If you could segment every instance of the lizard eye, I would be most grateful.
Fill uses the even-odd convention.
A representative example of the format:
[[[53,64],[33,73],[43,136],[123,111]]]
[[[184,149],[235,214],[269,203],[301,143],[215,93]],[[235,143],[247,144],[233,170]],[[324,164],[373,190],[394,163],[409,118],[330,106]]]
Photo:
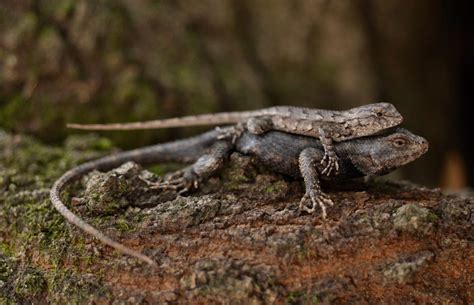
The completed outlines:
[[[384,113],[380,110],[376,110],[375,112],[376,116],[381,117],[383,114]]]
[[[396,138],[392,140],[393,145],[398,148],[404,147],[407,143],[406,139],[402,138]]]

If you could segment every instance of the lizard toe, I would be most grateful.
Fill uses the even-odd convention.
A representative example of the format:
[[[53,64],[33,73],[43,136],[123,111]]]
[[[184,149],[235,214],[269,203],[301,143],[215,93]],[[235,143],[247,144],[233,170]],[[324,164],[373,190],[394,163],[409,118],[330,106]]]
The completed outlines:
[[[332,174],[337,174],[339,170],[339,163],[337,158],[335,157],[329,156],[325,159],[325,157],[322,159],[328,161],[324,163],[327,165],[325,167],[321,173],[323,175],[329,176]]]
[[[170,173],[165,176],[165,180],[167,181],[171,181],[179,178],[183,176],[184,175],[184,171],[180,170],[177,170],[177,171]]]
[[[334,203],[328,195],[324,193],[318,192],[310,192],[306,193],[302,198],[299,205],[301,210],[311,214],[315,212],[317,206],[321,209],[322,217],[325,218],[327,217],[327,210],[326,205],[334,206]]]

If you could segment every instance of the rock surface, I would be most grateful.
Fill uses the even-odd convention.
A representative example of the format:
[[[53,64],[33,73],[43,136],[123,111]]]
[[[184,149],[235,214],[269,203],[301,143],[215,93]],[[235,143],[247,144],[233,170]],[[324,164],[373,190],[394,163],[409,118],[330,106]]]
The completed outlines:
[[[328,220],[323,220],[318,212],[312,215],[301,213],[297,209],[302,193],[301,183],[267,172],[245,157],[233,155],[230,166],[202,186],[201,190],[184,197],[151,189],[144,181],[160,178],[132,162],[106,173],[93,172],[71,187],[64,197],[73,211],[115,239],[150,256],[158,262],[159,267],[154,268],[118,253],[65,222],[49,203],[48,192],[53,181],[67,169],[85,160],[109,153],[112,147],[105,139],[86,137],[70,139],[64,149],[45,146],[27,137],[0,134],[0,303],[59,303],[63,302],[129,304],[141,303],[246,304],[316,304],[337,303],[366,304],[370,303],[403,304],[409,303],[466,304],[474,302],[472,287],[474,276],[473,218],[474,198],[467,196],[446,195],[439,191],[399,182],[352,182],[338,186],[325,186],[336,205],[328,210]]]

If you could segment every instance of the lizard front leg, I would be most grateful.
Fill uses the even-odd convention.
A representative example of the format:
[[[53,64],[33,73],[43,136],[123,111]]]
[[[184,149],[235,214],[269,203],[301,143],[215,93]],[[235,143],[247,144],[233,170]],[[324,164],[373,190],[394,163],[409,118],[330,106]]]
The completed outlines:
[[[235,143],[238,138],[244,133],[242,132],[248,131],[254,134],[262,134],[273,129],[273,123],[269,117],[251,117],[244,122],[240,122],[236,124],[230,128],[223,130],[217,138],[221,140],[226,139],[231,139],[232,143]]]
[[[331,137],[327,135],[323,128],[319,128],[319,138],[324,149],[324,156],[322,160],[321,159],[321,164],[326,164],[325,169],[320,173],[323,175],[330,176],[332,172],[336,174],[339,170],[339,165],[338,158],[334,150],[333,141]]]
[[[273,129],[273,124],[271,118],[264,116],[260,116],[262,117],[255,117],[249,118],[246,122],[246,129],[250,132],[254,134],[262,134],[267,132]]]
[[[171,189],[177,190],[180,194],[198,188],[200,182],[216,173],[225,163],[233,149],[233,143],[229,140],[219,140],[211,147],[208,153],[202,156],[193,164],[179,171],[170,174],[164,182],[157,183],[153,185],[154,188]]]
[[[305,184],[305,194],[300,202],[300,209],[312,214],[318,205],[322,211],[322,217],[326,219],[326,204],[333,206],[333,202],[328,195],[321,191],[318,171],[315,163],[324,158],[319,150],[310,147],[303,150],[299,156],[299,168]]]

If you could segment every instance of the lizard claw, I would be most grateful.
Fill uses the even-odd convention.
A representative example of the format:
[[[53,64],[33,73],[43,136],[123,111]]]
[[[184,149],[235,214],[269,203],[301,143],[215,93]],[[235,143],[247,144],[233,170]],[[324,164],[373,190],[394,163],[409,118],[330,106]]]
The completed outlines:
[[[177,171],[171,174],[166,177],[165,181],[161,181],[154,183],[148,183],[153,188],[158,189],[169,190],[173,190],[178,192],[178,194],[182,194],[199,187],[199,180],[198,176],[181,170],[182,171]]]
[[[160,189],[165,191],[170,190],[176,190],[177,187],[175,181],[170,181],[161,179],[161,176],[160,179],[157,181],[153,181],[153,182],[143,178],[140,178],[140,180],[146,183],[148,187],[149,187],[152,189]]]
[[[197,178],[192,180],[191,180],[184,178],[183,178],[179,188],[178,189],[178,194],[181,195],[190,191],[195,190],[199,188],[199,181]]]
[[[172,181],[163,181],[159,182],[149,182],[148,184],[151,189],[159,189],[165,191],[170,190],[174,190],[174,191],[179,189],[181,185],[180,186],[180,182],[176,181],[170,182]]]
[[[325,219],[327,215],[325,203],[333,207],[334,203],[327,194],[320,192],[310,191],[305,193],[305,194],[302,198],[299,205],[300,209],[309,213],[313,213],[318,205],[321,209],[322,213],[322,217]],[[309,204],[308,206],[308,202],[309,200]]]
[[[184,176],[184,171],[182,170],[178,170],[176,171],[165,175],[165,181],[171,181],[175,180]]]
[[[337,156],[325,153],[324,157],[323,158],[320,163],[324,165],[325,163],[326,165],[324,169],[321,173],[323,175],[329,176],[332,174],[337,174],[339,170],[339,164]]]
[[[222,128],[216,127],[216,130],[220,133],[217,137],[218,140],[228,140],[230,139],[232,144],[236,144],[235,143],[240,136],[245,132],[245,128],[242,123],[241,125],[240,123],[232,127],[225,130],[220,129]]]

